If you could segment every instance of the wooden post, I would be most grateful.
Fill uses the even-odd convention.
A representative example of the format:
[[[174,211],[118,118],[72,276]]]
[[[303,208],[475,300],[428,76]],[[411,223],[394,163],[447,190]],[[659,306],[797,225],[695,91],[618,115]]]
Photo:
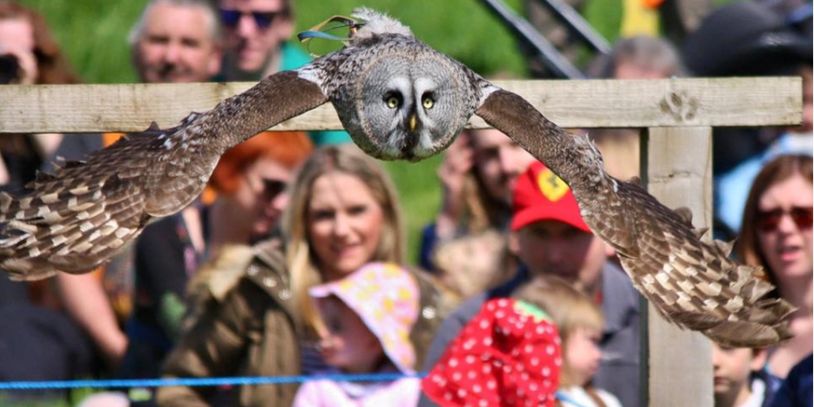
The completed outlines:
[[[710,127],[683,127],[679,128],[649,128],[642,141],[642,163],[641,172],[648,191],[670,208],[684,206],[692,210],[694,227],[710,226],[712,210],[712,148]],[[648,406],[713,406],[713,380],[710,341],[700,333],[684,330],[665,321],[653,306],[648,304],[644,324],[642,342],[644,351],[642,361],[646,373],[641,383],[646,383],[643,398]]]

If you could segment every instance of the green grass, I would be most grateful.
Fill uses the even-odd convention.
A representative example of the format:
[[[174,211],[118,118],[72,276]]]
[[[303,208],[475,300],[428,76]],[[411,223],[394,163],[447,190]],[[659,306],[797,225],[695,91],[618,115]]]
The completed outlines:
[[[427,0],[408,1],[392,0],[339,0],[328,2],[321,0],[296,0],[297,31],[304,30],[335,14],[349,15],[353,8],[362,5],[385,11],[409,25],[417,36],[434,47],[458,59],[484,75],[505,72],[521,77],[525,72],[522,56],[518,53],[515,40],[503,26],[476,0],[452,0],[440,2]],[[136,78],[131,66],[127,35],[147,0],[114,1],[106,0],[21,0],[21,2],[42,12],[73,65],[85,81],[91,83],[122,83],[135,82]],[[521,0],[510,0],[510,4],[518,8]]]
[[[44,15],[56,38],[66,53],[73,66],[86,83],[131,83],[137,80],[132,68],[127,37],[130,27],[136,20],[146,1],[142,0],[121,1],[99,0],[24,0],[20,2],[40,11]]]

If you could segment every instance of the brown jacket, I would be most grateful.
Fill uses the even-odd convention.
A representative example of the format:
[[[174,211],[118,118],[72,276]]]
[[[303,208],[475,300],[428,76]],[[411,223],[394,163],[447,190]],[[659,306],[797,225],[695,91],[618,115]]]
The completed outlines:
[[[171,377],[266,376],[294,375],[300,372],[300,361],[296,320],[293,316],[283,258],[278,244],[266,242],[250,250],[239,247],[227,248],[208,269],[200,271],[209,277],[199,293],[193,290],[193,298],[198,297],[193,306],[194,317],[176,347],[169,355],[164,367],[164,375]],[[192,406],[213,404],[251,406],[283,406],[291,404],[297,385],[236,386],[233,391],[216,391],[208,387],[169,387],[160,389],[157,397],[160,406]]]
[[[215,261],[208,270],[200,272],[205,282],[198,291],[192,286],[193,296],[201,297],[191,322],[177,346],[168,357],[164,369],[165,377],[261,376],[295,375],[301,373],[299,340],[302,330],[292,308],[288,277],[282,252],[278,241],[266,241],[251,248],[231,248],[223,257],[227,261]],[[158,393],[158,404],[164,406],[231,405],[250,406],[290,406],[297,389],[297,385],[236,386],[231,392],[218,391],[205,387],[173,387],[161,388]],[[416,272],[421,294],[421,314],[411,334],[416,350],[417,361],[422,359],[438,325],[457,303],[457,298],[439,289],[439,285],[422,273]]]

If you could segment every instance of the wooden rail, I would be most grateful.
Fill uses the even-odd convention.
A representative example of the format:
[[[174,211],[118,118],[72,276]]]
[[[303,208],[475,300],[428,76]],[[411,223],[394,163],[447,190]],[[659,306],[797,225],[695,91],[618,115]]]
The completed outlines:
[[[797,78],[744,78],[700,79],[634,80],[536,81],[496,81],[498,85],[521,95],[560,126],[572,128],[706,126],[751,126],[784,125],[799,123],[801,116],[801,80]],[[247,89],[252,83],[197,83],[189,84],[64,85],[0,86],[0,133],[29,132],[56,132],[141,131],[154,121],[162,127],[173,126],[190,112],[208,110],[221,100]],[[277,126],[278,130],[311,130],[340,129],[341,125],[332,106],[326,105]],[[471,124],[476,127],[486,127],[482,120],[475,118]]]

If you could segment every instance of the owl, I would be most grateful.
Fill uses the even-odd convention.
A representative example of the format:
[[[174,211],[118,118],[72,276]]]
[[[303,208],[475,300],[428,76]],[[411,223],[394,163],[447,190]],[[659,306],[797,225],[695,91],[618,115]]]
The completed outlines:
[[[407,27],[387,16],[368,9],[358,9],[345,47],[296,70],[273,74],[245,92],[223,101],[209,112],[191,114],[173,129],[153,129],[125,138],[79,162],[68,163],[51,175],[39,175],[26,194],[16,197],[0,193],[0,267],[18,279],[44,278],[59,271],[79,274],[105,262],[153,220],[179,211],[201,193],[221,153],[259,132],[330,101],[356,144],[369,154],[382,159],[420,160],[444,150],[474,114],[508,135],[568,183],[580,205],[582,216],[594,232],[614,247],[634,284],[668,320],[682,327],[699,331],[727,346],[764,346],[789,338],[787,319],[793,308],[783,300],[766,297],[772,286],[754,276],[761,271],[729,260],[727,246],[702,239],[685,214],[667,209],[638,185],[617,180],[604,172],[601,155],[587,137],[574,137],[550,121],[520,96],[495,86],[460,63],[418,41]]]

